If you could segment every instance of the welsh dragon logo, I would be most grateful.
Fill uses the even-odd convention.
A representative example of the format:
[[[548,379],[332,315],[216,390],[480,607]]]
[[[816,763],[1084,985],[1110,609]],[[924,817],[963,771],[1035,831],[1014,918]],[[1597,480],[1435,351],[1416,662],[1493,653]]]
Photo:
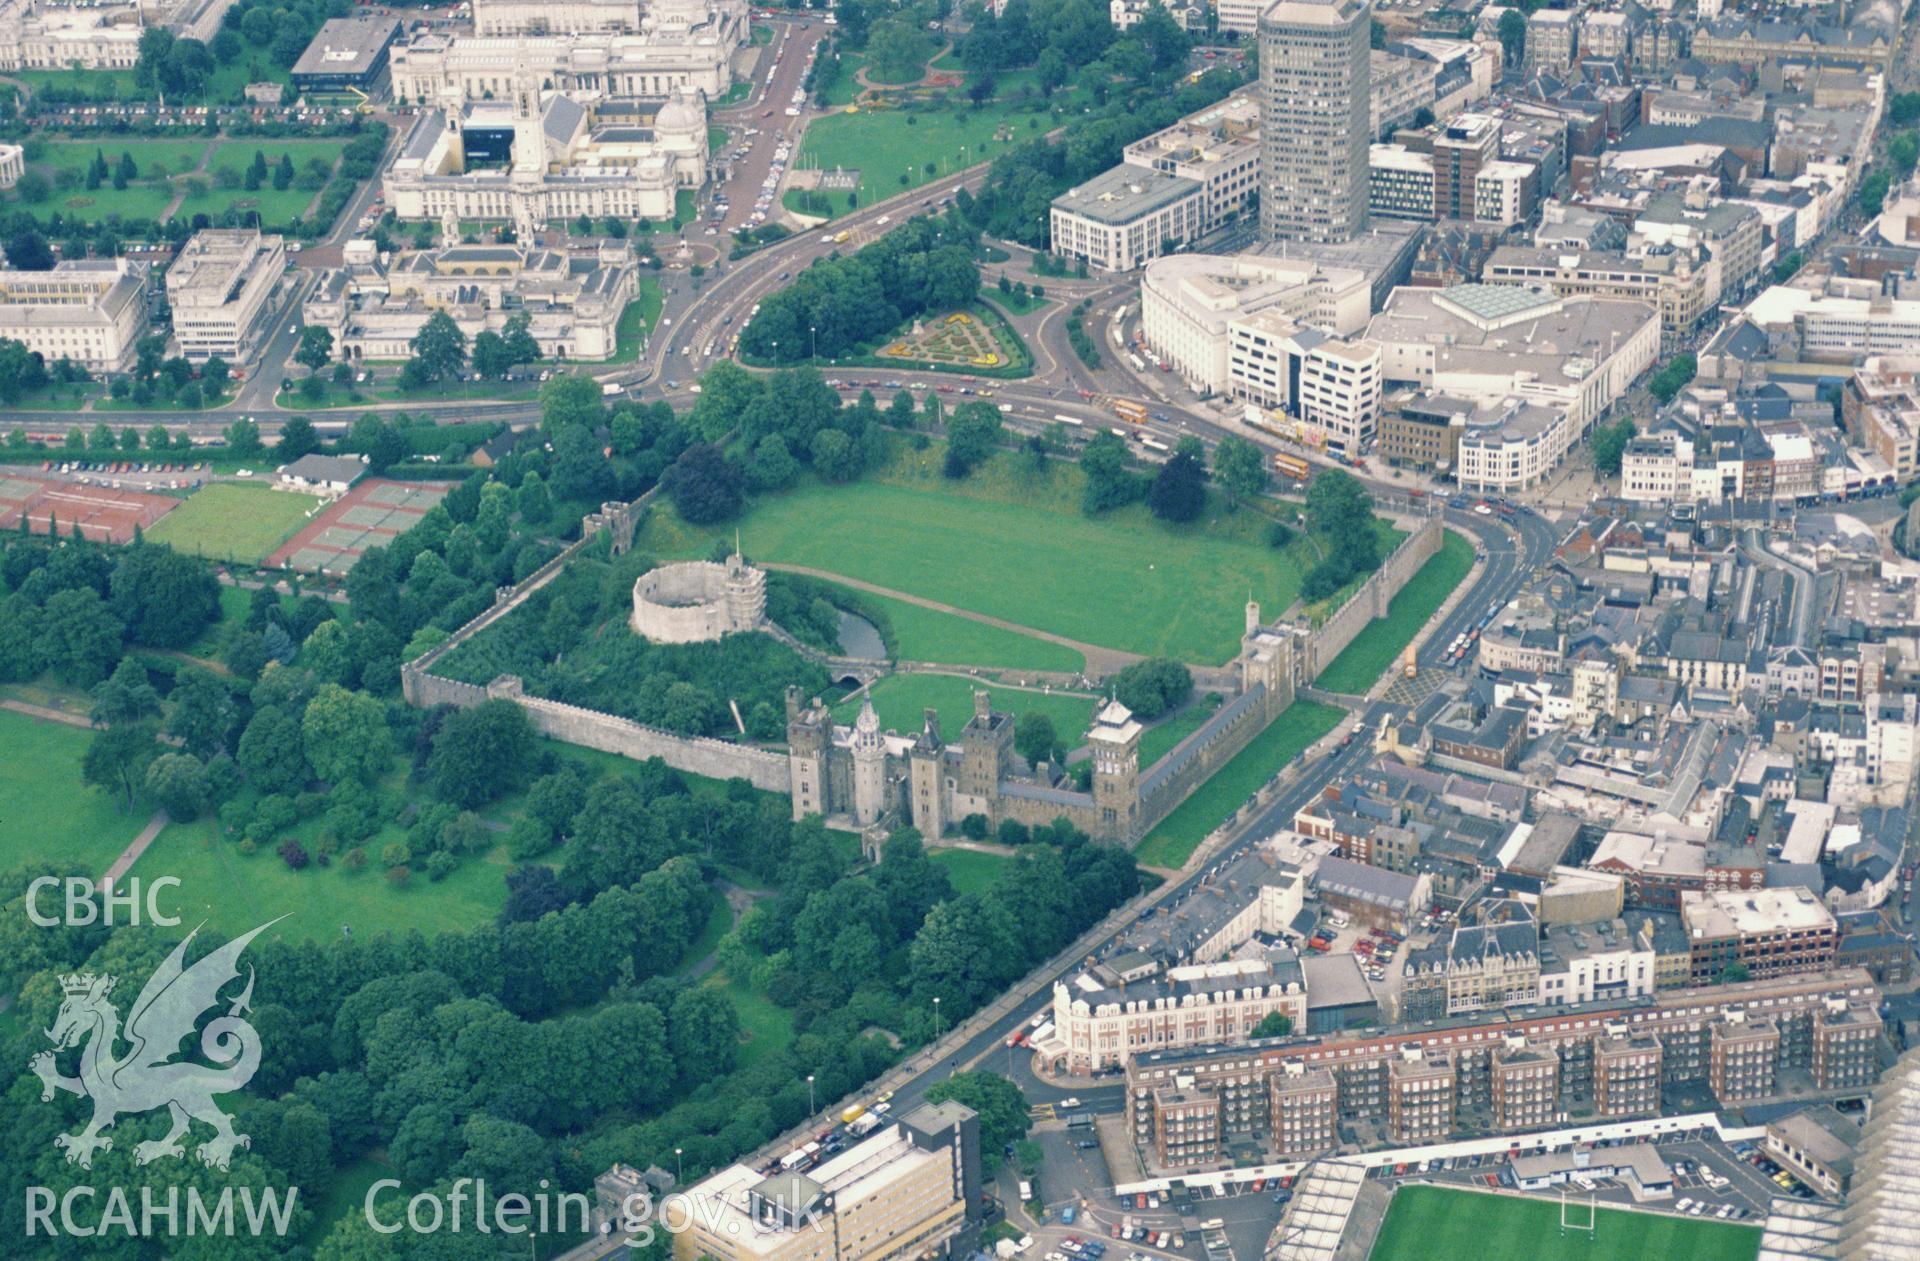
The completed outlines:
[[[90,1169],[95,1151],[111,1149],[112,1139],[102,1134],[120,1114],[146,1112],[165,1106],[171,1114],[171,1129],[163,1138],[137,1144],[134,1155],[139,1164],[186,1154],[182,1140],[195,1119],[213,1127],[216,1135],[198,1146],[197,1157],[211,1167],[226,1171],[235,1148],[251,1146],[249,1136],[234,1132],[231,1117],[214,1104],[214,1097],[244,1088],[260,1066],[260,1040],[253,1026],[239,1015],[248,1010],[254,983],[250,966],[244,990],[232,1000],[226,1014],[209,1021],[200,1036],[201,1052],[222,1067],[172,1061],[205,1013],[217,1006],[221,989],[238,976],[237,960],[250,941],[276,920],[260,926],[186,967],[184,957],[198,929],[186,936],[149,979],[130,1010],[124,1032],[109,996],[118,978],[88,973],[61,977],[65,998],[47,1035],[56,1049],[33,1056],[28,1065],[43,1082],[42,1101],[52,1100],[56,1089],[93,1100],[93,1117],[79,1134],[59,1134],[54,1140],[69,1162]],[[56,1066],[56,1054],[84,1043],[78,1077],[61,1076]],[[122,1039],[132,1048],[125,1056],[113,1058]]]

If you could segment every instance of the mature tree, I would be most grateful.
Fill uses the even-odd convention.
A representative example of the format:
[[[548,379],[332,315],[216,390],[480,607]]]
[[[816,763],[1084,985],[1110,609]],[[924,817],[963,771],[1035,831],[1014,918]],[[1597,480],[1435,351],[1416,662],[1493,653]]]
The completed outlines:
[[[293,356],[296,362],[316,373],[331,361],[334,347],[333,333],[323,326],[309,325],[301,329],[297,348]]]
[[[1250,1032],[1249,1036],[1256,1038],[1279,1037],[1290,1035],[1293,1029],[1292,1019],[1283,1012],[1273,1011],[1264,1016]]]
[[[1014,742],[1016,750],[1031,764],[1053,759],[1059,742],[1053,723],[1045,712],[1035,709],[1022,714],[1017,723]]]
[[[1184,523],[1196,520],[1204,510],[1206,473],[1201,461],[1189,452],[1179,451],[1161,466],[1149,489],[1148,504],[1154,515],[1164,520]]]
[[[792,454],[785,438],[778,433],[765,435],[756,445],[745,469],[746,480],[753,489],[762,491],[781,489],[791,484],[800,471],[801,464]]]
[[[980,1148],[983,1166],[990,1169],[997,1167],[1007,1146],[1025,1138],[1032,1124],[1028,1105],[1018,1086],[1004,1076],[984,1071],[969,1071],[955,1074],[929,1087],[925,1097],[929,1103],[958,1102],[973,1110],[978,1115]]]
[[[464,808],[475,808],[520,788],[536,753],[534,733],[523,708],[509,701],[493,700],[446,717],[435,736],[425,775],[436,796]]]
[[[410,343],[414,358],[425,379],[430,382],[458,377],[466,361],[467,347],[465,335],[446,311],[434,311]]]
[[[378,415],[370,413],[359,417],[349,429],[345,444],[347,451],[366,456],[369,471],[378,474],[406,458],[411,451],[406,438],[394,425]]]
[[[235,760],[250,783],[263,794],[291,794],[303,788],[311,777],[311,769],[307,762],[301,723],[279,706],[268,705],[258,709],[247,726],[237,746]]]
[[[210,568],[200,559],[179,554],[167,547],[139,543],[125,552],[113,572],[109,590],[112,609],[125,626],[127,636],[136,642],[163,649],[178,649],[193,641],[219,617],[219,586]]]
[[[1497,35],[1503,49],[1505,63],[1511,67],[1518,67],[1523,60],[1527,29],[1526,16],[1517,8],[1508,8],[1502,15],[1497,28]]]
[[[1619,473],[1625,448],[1636,432],[1635,423],[1631,415],[1624,415],[1614,422],[1597,426],[1588,438],[1597,471],[1606,476],[1613,476]]]
[[[1903,178],[1914,171],[1916,159],[1920,159],[1920,137],[1912,131],[1897,133],[1887,144],[1888,159]]]
[[[682,990],[674,999],[668,1014],[669,1041],[681,1081],[688,1088],[712,1080],[734,1068],[739,1050],[741,1024],[733,1004],[722,992],[695,985]]]
[[[206,807],[208,795],[208,776],[206,766],[196,757],[188,753],[170,752],[159,753],[148,766],[144,778],[145,789],[166,810],[172,821],[185,823],[192,820]]]
[[[168,734],[178,737],[187,750],[204,759],[226,752],[228,739],[239,713],[230,691],[212,671],[188,666],[178,673],[170,699],[173,707],[164,727]]]
[[[606,417],[601,386],[590,377],[582,373],[567,373],[554,376],[540,387],[540,399],[543,428],[550,438],[569,426],[581,425],[591,430],[605,423]]]
[[[1228,495],[1236,502],[1250,500],[1264,491],[1268,481],[1267,461],[1261,449],[1249,440],[1233,435],[1222,437],[1213,454],[1213,474]]]
[[[1869,216],[1874,216],[1879,214],[1883,206],[1885,198],[1891,186],[1891,178],[1888,171],[1877,169],[1869,172],[1861,182],[1858,189],[1857,198],[1863,212]]]
[[[491,330],[484,330],[475,336],[472,344],[471,355],[472,368],[477,375],[489,378],[504,377],[514,364],[501,336]]]
[[[159,695],[151,684],[145,667],[131,657],[124,657],[110,676],[93,690],[93,703],[89,717],[95,726],[110,726],[158,716],[161,708]]]
[[[1121,506],[1138,498],[1142,482],[1130,471],[1131,457],[1124,440],[1115,434],[1102,430],[1094,435],[1083,450],[1080,463],[1085,479],[1082,508],[1090,516]]]
[[[320,445],[318,436],[311,421],[303,416],[293,416],[283,423],[278,441],[274,450],[276,459],[283,463],[287,463],[318,450]]]
[[[1154,658],[1132,664],[1114,675],[1111,681],[1115,697],[1139,718],[1150,721],[1163,715],[1184,702],[1192,690],[1192,675],[1183,663],[1169,658]]]
[[[537,341],[530,332],[531,316],[523,310],[508,319],[502,331],[502,341],[512,363],[521,364],[536,362],[543,357]]]
[[[948,420],[948,447],[944,470],[947,476],[957,478],[965,477],[991,455],[1003,432],[1002,415],[993,404],[974,401],[963,404],[955,409]]]
[[[154,738],[154,727],[149,722],[133,722],[106,728],[96,732],[82,760],[82,779],[86,786],[103,788],[122,796],[122,809],[133,806],[136,792],[144,783],[148,765],[161,750]]]
[[[364,693],[351,692],[335,684],[323,685],[306,707],[301,726],[307,760],[320,779],[336,784],[352,780],[371,785],[390,764],[394,750],[383,704]]]
[[[690,524],[711,524],[727,521],[737,516],[742,507],[741,476],[738,468],[716,444],[698,444],[686,449],[663,476],[660,484],[671,498],[679,515]]]
[[[233,454],[243,457],[251,457],[260,454],[263,448],[258,425],[252,420],[244,417],[229,424],[224,432],[226,445]]]
[[[4,252],[9,264],[17,270],[50,270],[56,264],[51,249],[39,232],[29,226],[14,232],[4,243]]]
[[[1663,405],[1671,400],[1694,378],[1697,368],[1696,357],[1690,353],[1682,353],[1671,360],[1649,379],[1647,387],[1650,394]]]
[[[91,586],[59,591],[46,600],[41,621],[40,656],[61,680],[75,686],[89,688],[103,680],[123,652],[123,625]]]

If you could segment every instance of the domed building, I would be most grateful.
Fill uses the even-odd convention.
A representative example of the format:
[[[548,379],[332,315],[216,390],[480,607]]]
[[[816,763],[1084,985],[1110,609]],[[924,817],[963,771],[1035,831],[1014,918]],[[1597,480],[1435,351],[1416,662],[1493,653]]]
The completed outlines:
[[[396,216],[403,221],[508,220],[524,235],[554,222],[580,218],[671,219],[679,190],[697,188],[706,180],[708,155],[705,99],[699,91],[675,88],[664,99],[580,97],[543,88],[534,71],[521,69],[506,99],[462,100],[450,92],[443,108],[426,117],[385,175],[385,188]]]

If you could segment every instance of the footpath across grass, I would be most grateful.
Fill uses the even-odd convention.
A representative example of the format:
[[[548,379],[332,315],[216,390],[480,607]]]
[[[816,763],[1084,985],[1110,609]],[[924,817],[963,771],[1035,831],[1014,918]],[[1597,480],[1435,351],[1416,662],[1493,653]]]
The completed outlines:
[[[1657,1257],[1690,1261],[1754,1261],[1762,1234],[1758,1227],[1676,1215],[1611,1208],[1597,1209],[1594,1231],[1562,1230],[1560,1200],[1491,1194],[1426,1186],[1409,1186],[1397,1190],[1368,1261],[1434,1261],[1438,1258],[1472,1258],[1476,1261],[1640,1261]]]
[[[233,483],[213,483],[198,490],[186,502],[163,517],[146,535],[151,542],[169,544],[181,551],[217,560],[257,566],[323,505],[317,496]]]
[[[904,450],[893,465],[859,482],[832,487],[813,482],[756,501],[738,525],[747,553],[756,560],[812,567],[1087,643],[1201,664],[1229,660],[1238,649],[1247,592],[1268,609],[1284,609],[1296,596],[1308,546],[1304,539],[1277,551],[1256,538],[1261,521],[1254,513],[1220,513],[1218,523],[1172,526],[1156,520],[1138,504],[1090,519],[1079,510],[1084,477],[1074,464],[1052,463],[1037,473],[1012,455],[998,455],[961,482],[942,477],[944,450],[937,442],[924,451]],[[651,514],[638,545],[663,558],[707,555],[718,540],[733,538],[734,528],[692,529],[664,505]],[[920,659],[921,651],[902,641],[901,652]],[[931,660],[954,659],[935,651]]]
[[[1471,571],[1474,560],[1474,547],[1464,536],[1447,530],[1440,551],[1430,558],[1393,599],[1386,616],[1373,619],[1340,654],[1324,669],[1316,681],[1317,687],[1339,693],[1364,694],[1404,651],[1413,638]]]
[[[890,597],[861,592],[860,598],[884,610],[891,624],[901,660],[955,665],[1078,672],[1085,668],[1084,655],[1068,647]]]
[[[1147,866],[1179,868],[1206,837],[1238,809],[1265,782],[1341,721],[1344,710],[1310,701],[1294,701],[1273,723],[1149,833],[1135,852],[1138,861]]]

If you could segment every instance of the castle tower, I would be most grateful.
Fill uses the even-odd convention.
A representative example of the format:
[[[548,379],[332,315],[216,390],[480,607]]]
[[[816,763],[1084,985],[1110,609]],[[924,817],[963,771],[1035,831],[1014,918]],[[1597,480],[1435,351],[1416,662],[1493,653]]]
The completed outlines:
[[[1261,612],[1259,603],[1250,598],[1245,607],[1244,636],[1252,636],[1261,628]]]
[[[1239,658],[1242,692],[1253,690],[1256,685],[1265,687],[1265,710],[1271,717],[1286,708],[1294,699],[1296,664],[1296,639],[1284,625],[1269,628],[1258,625],[1256,606],[1249,604],[1250,629],[1243,637]]]
[[[885,770],[886,750],[877,715],[869,698],[864,701],[855,724],[852,745],[854,802],[853,809],[855,820],[863,826],[877,821],[885,812]]]
[[[923,712],[923,728],[909,754],[909,770],[912,822],[928,842],[936,841],[945,831],[946,811],[944,764],[944,749],[937,710],[930,707]]]
[[[1133,839],[1138,824],[1139,806],[1139,741],[1143,729],[1126,707],[1112,699],[1097,713],[1087,739],[1092,751],[1092,788],[1102,839],[1127,841]]]
[[[787,729],[792,816],[796,821],[810,815],[826,815],[831,808],[827,798],[827,749],[830,733],[827,713],[816,698],[810,705],[802,706],[799,687],[789,685],[786,696],[788,719]]]
[[[1010,714],[992,711],[989,693],[983,689],[974,690],[974,713],[962,733],[963,752],[957,790],[980,803],[992,803],[996,810],[1000,780],[1004,777],[1011,758],[1013,724]],[[987,811],[991,819],[996,817],[991,809]]]
[[[764,618],[766,600],[764,571],[747,563],[737,548],[726,561],[725,593],[729,630],[738,632],[754,630]]]

